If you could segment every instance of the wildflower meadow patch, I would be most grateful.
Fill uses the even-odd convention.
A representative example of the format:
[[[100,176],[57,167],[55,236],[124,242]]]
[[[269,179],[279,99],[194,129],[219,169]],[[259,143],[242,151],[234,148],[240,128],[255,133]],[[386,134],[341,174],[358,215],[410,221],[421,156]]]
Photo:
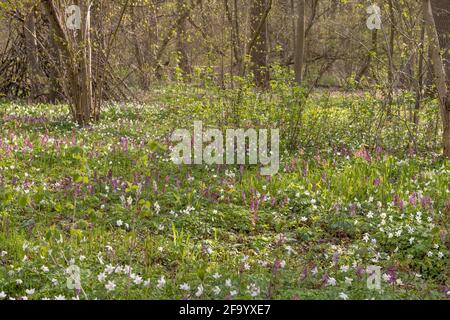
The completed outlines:
[[[224,120],[214,109],[221,97],[205,95],[203,112],[195,112],[197,102],[189,99],[190,88],[170,88],[158,94],[165,105],[110,104],[97,124],[82,128],[64,118],[65,106],[1,104],[0,112],[0,299],[212,299],[448,299],[448,250],[449,178],[450,169],[448,161],[427,152],[412,153],[398,152],[402,134],[409,134],[399,123],[397,140],[392,140],[389,129],[375,137],[360,134],[372,117],[367,98],[350,97],[323,102],[319,96],[304,111],[299,137],[305,146],[293,153],[287,151],[286,137],[281,126],[279,147],[274,140],[264,148],[265,156],[279,148],[279,170],[265,176],[261,170],[271,162],[257,162],[256,140],[236,146],[245,151],[241,158],[231,163],[226,163],[225,132],[239,127]],[[174,131],[182,127],[192,131],[193,118],[212,128],[204,113],[219,117],[215,140],[224,143],[215,150],[222,161],[194,161],[195,149],[188,148],[191,162],[172,162],[175,142],[170,140]],[[241,133],[258,133],[257,129],[272,128],[263,121],[277,102],[265,96],[259,120],[245,126]],[[170,90],[183,90],[184,101],[174,100]],[[429,141],[418,139],[418,149],[429,149]],[[196,146],[195,136],[188,135],[185,141],[189,147]],[[357,112],[360,121],[347,122]],[[333,118],[325,117],[323,109],[333,113]],[[207,141],[197,147],[207,148]],[[345,106],[356,100],[352,108]]]

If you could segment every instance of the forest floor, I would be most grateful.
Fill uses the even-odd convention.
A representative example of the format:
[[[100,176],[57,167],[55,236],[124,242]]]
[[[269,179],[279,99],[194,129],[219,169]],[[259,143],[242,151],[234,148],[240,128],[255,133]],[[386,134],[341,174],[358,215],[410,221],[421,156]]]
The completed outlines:
[[[297,135],[304,146],[292,153],[284,152],[287,144],[283,142],[280,172],[271,178],[260,176],[256,166],[175,166],[169,159],[167,136],[176,128],[191,128],[195,118],[223,128],[233,115],[245,127],[275,122],[284,130],[286,115],[273,113],[290,102],[273,94],[263,97],[244,93],[244,98],[227,97],[223,99],[207,92],[192,92],[179,87],[156,93],[160,102],[151,105],[115,104],[105,108],[101,121],[88,128],[80,128],[67,120],[68,107],[4,102],[0,107],[0,299],[263,299],[449,299],[449,162],[438,157],[437,141],[430,138],[435,132],[432,107],[423,109],[423,125],[413,130],[401,121],[386,122],[380,130],[374,101],[368,96],[314,97],[302,111],[302,131]],[[410,150],[411,141],[415,141],[416,153]],[[225,107],[233,114],[218,112]]]

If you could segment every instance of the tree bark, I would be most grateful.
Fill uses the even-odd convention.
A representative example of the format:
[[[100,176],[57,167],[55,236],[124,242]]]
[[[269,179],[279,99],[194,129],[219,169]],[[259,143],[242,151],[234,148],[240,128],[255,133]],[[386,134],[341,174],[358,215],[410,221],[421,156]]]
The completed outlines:
[[[32,5],[25,17],[24,24],[24,33],[25,37],[26,49],[27,60],[29,72],[28,72],[30,79],[30,96],[31,100],[35,100],[35,99],[42,94],[40,92],[42,88],[40,78],[42,74],[40,71],[38,53],[38,48],[36,30],[36,24],[35,9],[34,5]]]
[[[137,28],[139,20],[137,15],[136,8],[132,6],[131,10],[132,16],[130,23],[133,34],[134,50],[137,62],[139,77],[139,83],[142,90],[149,90],[149,79],[148,72],[145,61],[146,60],[144,56],[143,51],[141,47],[141,42],[138,36],[138,28]]]
[[[437,89],[439,98],[441,118],[443,127],[443,152],[445,157],[450,157],[450,92],[447,83],[447,77],[443,60],[441,54],[441,48],[439,40],[438,28],[436,26],[432,8],[430,0],[423,0],[423,6],[424,18],[427,24],[427,30],[430,46],[431,56],[435,79]],[[436,4],[444,5],[442,9],[448,8],[446,9],[438,21],[445,24],[439,26],[439,30],[447,36],[449,32],[449,25],[444,22],[450,18],[450,12],[448,9],[450,5],[447,1],[441,1],[437,0]],[[450,49],[448,46],[448,41],[442,41],[444,46],[444,50],[448,51]],[[447,64],[447,75],[449,66]]]
[[[251,9],[251,19],[250,26],[252,38],[249,43],[247,51],[250,55],[251,59],[251,69],[254,75],[254,79],[257,86],[261,88],[267,88],[269,83],[269,74],[267,56],[268,51],[267,44],[267,17],[272,5],[272,0],[252,0]]]
[[[392,116],[392,109],[394,90],[394,56],[395,34],[395,26],[394,7],[393,0],[389,0],[389,10],[390,22],[391,26],[390,27],[390,36],[388,52],[388,59],[389,63],[388,74],[388,101],[387,103],[388,107],[387,111],[389,120]]]
[[[92,53],[91,30],[91,3],[85,3],[82,7],[82,15],[85,11],[84,26],[80,32],[79,43],[82,47],[82,55],[79,62],[82,66],[81,80],[82,84],[81,91],[81,99],[82,99],[80,108],[83,110],[83,118],[82,123],[85,124],[89,123],[91,120],[91,113],[93,110],[93,104],[94,100],[93,93],[92,64]]]
[[[42,2],[49,18],[54,34],[55,42],[58,49],[61,53],[61,59],[60,78],[63,82],[64,90],[70,101],[71,109],[74,120],[81,125],[87,125],[91,120],[91,112],[93,108],[92,65],[92,50],[90,32],[90,6],[81,1],[79,3],[82,14],[81,30],[78,30],[76,34],[71,34],[65,27],[63,16],[53,0],[43,0]]]
[[[419,113],[423,94],[424,78],[424,70],[423,66],[424,62],[424,52],[425,30],[425,26],[423,22],[421,28],[419,49],[418,68],[418,72],[416,93],[416,97],[415,106],[413,114],[413,123],[417,126],[419,123]]]
[[[297,31],[295,38],[296,39],[295,44],[295,70],[296,82],[300,85],[302,84],[303,80],[304,59],[305,45],[305,0],[299,0],[298,3]]]
[[[440,47],[443,51],[443,62],[446,74],[447,85],[450,85],[450,21],[450,1],[446,0],[434,0],[430,3],[432,3],[433,16],[435,21],[435,25],[439,40]]]
[[[233,5],[233,10],[231,10],[229,5],[228,0],[224,0],[225,11],[227,18],[229,24],[231,28],[231,36],[232,58],[233,62],[237,68],[237,74],[242,77],[242,58],[240,37],[240,33],[238,11],[238,1],[234,0]]]
[[[358,84],[362,81],[361,80],[371,68],[372,61],[377,58],[378,52],[378,31],[379,30],[376,29],[372,30],[372,47],[368,52],[367,58],[365,63],[358,73],[355,78],[355,80]]]
[[[191,70],[188,57],[185,38],[186,36],[186,20],[189,14],[189,10],[188,5],[184,0],[177,0],[177,10],[180,17],[177,24],[176,45],[176,49],[178,54],[179,64],[180,69],[183,71],[183,74],[187,75],[191,73]]]

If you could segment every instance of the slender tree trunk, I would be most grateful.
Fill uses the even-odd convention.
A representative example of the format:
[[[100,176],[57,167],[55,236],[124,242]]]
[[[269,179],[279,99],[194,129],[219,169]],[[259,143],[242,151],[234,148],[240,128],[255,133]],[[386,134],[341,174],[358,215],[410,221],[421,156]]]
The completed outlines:
[[[61,12],[53,0],[43,0],[42,2],[49,18],[54,34],[55,42],[61,54],[61,67],[59,79],[62,79],[64,90],[69,99],[74,120],[81,125],[87,125],[91,120],[91,114],[93,107],[92,64],[92,49],[90,33],[90,5],[79,0],[82,18],[81,29],[74,34],[70,30],[66,30],[66,25]]]
[[[178,13],[182,18],[178,19],[176,39],[176,44],[179,62],[179,66],[185,75],[191,74],[190,68],[185,39],[186,35],[186,22],[187,16],[185,13],[190,10],[187,8],[188,4],[183,0],[177,0],[177,9]]]
[[[292,47],[291,49],[294,54],[295,54],[296,46],[296,21],[295,4],[295,0],[290,0],[290,8],[292,16],[291,17],[291,31],[293,36],[292,37]]]
[[[295,37],[296,41],[295,42],[295,71],[296,81],[300,86],[303,81],[304,58],[305,48],[305,15],[306,17],[305,10],[305,0],[298,0],[298,5],[297,30]]]
[[[247,51],[250,55],[251,59],[251,69],[254,75],[256,85],[261,88],[267,88],[269,83],[269,74],[267,56],[268,51],[267,44],[267,17],[272,4],[272,0],[252,0],[250,17],[251,16],[250,26],[252,38],[251,39]]]
[[[29,10],[30,10],[25,17],[24,24],[24,31],[26,47],[26,51],[30,80],[30,96],[31,100],[35,100],[39,96],[41,95],[41,90],[42,88],[40,76],[41,78],[42,74],[40,71],[38,55],[38,48],[36,30],[36,25],[35,8],[33,4]]]
[[[138,72],[139,82],[141,89],[145,90],[149,90],[149,82],[148,71],[145,64],[145,59],[142,50],[141,46],[141,42],[138,36],[138,31],[137,27],[138,23],[138,19],[137,15],[136,8],[131,8],[132,14],[132,18],[130,23],[131,25],[131,29],[133,33],[133,40],[134,50],[136,58],[138,68]]]
[[[100,120],[101,106],[104,92],[103,89],[105,85],[106,66],[100,61],[103,61],[103,51],[98,49],[93,49],[94,54],[92,58],[93,71],[92,71],[94,99],[92,114],[92,118],[96,121]],[[91,26],[94,43],[98,44],[99,47],[104,48],[105,36],[102,17],[105,7],[104,0],[97,0],[92,3],[91,16],[92,25]]]
[[[427,24],[427,28],[430,44],[431,56],[435,79],[437,89],[439,97],[441,117],[443,128],[443,152],[445,157],[450,157],[450,92],[447,84],[448,64],[446,73],[445,68],[441,54],[441,47],[439,41],[439,36],[437,30],[430,0],[423,0],[423,6],[424,18]],[[444,1],[436,1],[437,4],[443,5],[442,9],[448,8],[442,13],[443,17],[439,17],[439,21],[444,23],[438,28],[448,34],[449,32],[449,25],[445,23],[447,16],[447,22],[450,16],[449,3]],[[448,46],[448,41],[442,41],[446,52],[450,49]]]
[[[415,107],[413,115],[413,123],[417,126],[419,123],[419,115],[422,98],[423,93],[424,75],[423,67],[424,57],[424,52],[425,30],[425,25],[426,24],[422,23],[421,30],[419,50],[418,67],[418,75],[417,79],[418,79],[416,92],[416,96]]]
[[[237,68],[237,74],[242,77],[242,58],[240,36],[240,32],[238,16],[238,1],[236,0],[233,1],[233,10],[231,10],[228,0],[224,0],[224,5],[227,18],[229,24],[231,28],[231,33],[230,37],[232,52],[232,62]]]
[[[48,90],[49,94],[49,102],[56,104],[61,97],[62,99],[62,94],[64,90],[59,77],[61,76],[58,67],[62,64],[59,50],[54,38],[53,34],[50,32],[48,36],[49,48],[49,57],[50,61],[49,68],[50,81]]]
[[[94,101],[93,92],[92,64],[92,53],[91,30],[91,2],[85,4],[84,8],[86,11],[84,21],[85,23],[82,29],[80,43],[83,49],[81,60],[80,62],[83,66],[82,71],[82,82],[83,84],[81,90],[82,101],[83,117],[83,123],[89,123],[91,120],[91,113],[93,110],[93,105]]]
[[[388,107],[388,118],[392,118],[392,109],[394,90],[394,56],[395,34],[395,28],[393,0],[389,0],[389,12],[391,27],[390,32],[390,36],[388,52],[388,59],[389,63],[388,74],[388,103],[387,101]]]
[[[241,36],[239,20],[239,5],[238,0],[234,0],[233,11],[234,30],[234,34],[235,40],[234,40],[236,51],[236,63],[238,67],[238,75],[241,76],[243,75],[242,62],[242,53],[243,49],[241,47]]]
[[[367,56],[366,62],[360,70],[355,79],[356,82],[359,83],[364,75],[369,71],[373,60],[377,57],[378,53],[378,31],[379,30],[376,29],[372,30],[372,47]]]

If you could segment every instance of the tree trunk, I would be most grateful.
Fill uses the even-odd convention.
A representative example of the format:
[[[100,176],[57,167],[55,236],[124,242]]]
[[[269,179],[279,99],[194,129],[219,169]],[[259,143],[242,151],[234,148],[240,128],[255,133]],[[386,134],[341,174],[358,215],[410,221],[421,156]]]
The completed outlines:
[[[416,91],[416,97],[415,106],[413,114],[413,123],[417,126],[419,123],[419,113],[423,94],[424,76],[423,64],[424,60],[424,52],[425,30],[425,26],[423,22],[421,27],[420,42],[419,48],[418,69],[418,75],[417,79],[418,79]]]
[[[389,0],[389,12],[391,28],[390,29],[390,36],[388,52],[388,59],[389,63],[388,74],[388,103],[387,101],[388,109],[387,111],[389,120],[392,116],[392,109],[394,90],[394,56],[395,34],[395,26],[393,0]]]
[[[240,37],[240,33],[238,11],[238,1],[234,0],[233,5],[233,10],[231,10],[228,0],[224,0],[224,5],[227,18],[229,24],[231,28],[231,33],[230,38],[232,50],[232,63],[237,69],[236,73],[240,76],[242,76],[242,58]]]
[[[301,86],[303,79],[304,60],[305,44],[305,0],[299,0],[298,3],[297,31],[295,38],[296,39],[295,44],[295,70],[296,82]]]
[[[377,59],[378,53],[378,29],[374,29],[373,31],[372,29],[372,47],[370,51],[368,53],[367,58],[365,63],[358,73],[355,78],[355,80],[358,84],[362,81],[361,80],[371,68],[372,61]]]
[[[93,90],[92,67],[92,54],[91,31],[91,4],[84,3],[82,7],[82,12],[86,12],[85,14],[84,23],[81,32],[80,31],[79,43],[82,47],[82,55],[79,62],[82,66],[81,80],[82,84],[81,89],[81,98],[82,100],[80,108],[83,110],[83,124],[88,124],[91,120],[91,113],[93,109]]]
[[[185,13],[189,11],[187,2],[186,4],[184,0],[177,0],[177,11],[181,18],[178,21],[177,25],[176,44],[176,48],[178,55],[179,62],[178,64],[180,68],[183,72],[183,74],[187,75],[191,73],[187,51],[185,38],[186,36],[186,20],[188,15]]]
[[[267,88],[269,83],[269,74],[267,58],[267,54],[268,50],[267,45],[267,17],[271,7],[272,1],[260,0],[252,0],[251,9],[251,19],[250,26],[252,38],[249,44],[247,52],[249,52],[251,59],[251,69],[254,75],[254,79],[257,86],[261,88]]]
[[[137,69],[139,80],[139,84],[142,90],[149,90],[149,80],[148,71],[146,66],[145,59],[141,46],[141,42],[138,36],[138,30],[137,26],[139,21],[135,7],[131,8],[132,18],[130,22],[131,29],[133,33],[134,50],[137,62],[138,70]]]
[[[26,47],[27,62],[29,71],[28,73],[30,78],[30,96],[31,100],[34,100],[40,96],[42,87],[40,78],[42,74],[40,71],[38,55],[38,48],[36,32],[36,27],[35,8],[33,4],[32,7],[28,10],[30,10],[25,17],[24,24],[24,31]]]
[[[430,0],[423,0],[423,6],[424,18],[427,24],[427,28],[430,45],[431,56],[435,79],[437,89],[439,97],[440,104],[441,118],[443,126],[443,152],[445,157],[450,157],[450,92],[447,85],[448,63],[446,69],[445,69],[443,60],[441,56],[441,47],[439,41],[439,35],[437,30],[440,30],[441,34],[441,38],[446,37],[449,32],[449,26],[448,22],[446,23],[450,17],[450,3],[446,1],[435,0],[435,4],[440,5],[439,9],[448,9],[446,10],[436,10],[439,15],[437,20],[440,24],[438,29],[437,25],[436,25]],[[449,41],[447,40],[442,43],[446,52],[450,49],[448,45]]]
[[[440,47],[443,51],[444,66],[446,74],[447,85],[450,85],[450,21],[450,0],[433,0],[432,3],[433,15],[435,23],[436,30],[439,38]]]
[[[66,29],[65,21],[59,9],[52,0],[43,0],[43,4],[51,23],[56,45],[61,54],[61,65],[59,78],[63,81],[63,85],[65,93],[69,99],[73,118],[79,125],[87,125],[91,120],[91,113],[93,109],[92,64],[92,49],[90,33],[90,16],[91,8],[82,1],[79,1],[82,15],[81,30],[72,31]]]
[[[49,65],[49,71],[50,81],[48,91],[48,99],[50,103],[56,104],[63,96],[62,94],[64,90],[63,85],[60,80],[60,76],[61,76],[59,67],[57,67],[61,65],[61,58],[59,50],[54,38],[50,31],[48,35],[49,51],[49,58],[51,62]]]

